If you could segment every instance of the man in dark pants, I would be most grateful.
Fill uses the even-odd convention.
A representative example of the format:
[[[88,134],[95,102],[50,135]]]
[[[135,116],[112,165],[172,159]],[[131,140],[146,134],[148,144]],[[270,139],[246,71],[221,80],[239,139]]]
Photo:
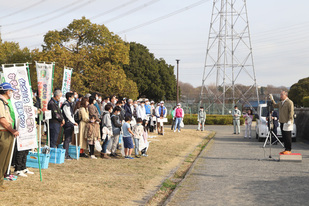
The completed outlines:
[[[288,92],[284,91],[282,91],[280,95],[281,102],[277,103],[275,102],[272,95],[271,94],[269,95],[274,107],[279,109],[279,115],[280,129],[281,127],[283,142],[284,140],[285,151],[284,151],[279,154],[291,154],[291,144],[292,146],[291,132],[293,129],[293,125],[294,117],[293,119],[294,111],[294,105],[292,101],[288,98]]]
[[[10,107],[8,101],[11,97],[14,89],[12,87],[9,83],[4,83],[0,85],[0,140],[0,192],[6,190],[7,187],[3,185],[5,172],[7,171],[11,155],[14,137],[15,137],[19,136],[19,132],[16,130],[12,128],[14,128],[14,124],[13,120],[11,111],[14,109]]]
[[[66,149],[65,158],[65,159],[70,160],[72,160],[68,153],[69,147],[69,143],[71,142],[74,129],[74,125],[75,126],[79,125],[75,122],[73,115],[74,115],[73,110],[74,97],[74,93],[69,92],[67,93],[66,94],[66,100],[62,105],[63,116],[65,121],[64,128],[65,142],[64,140],[63,148]]]
[[[52,148],[56,148],[57,146],[57,142],[60,130],[60,129],[64,124],[64,120],[61,111],[59,107],[59,102],[62,95],[62,93],[61,91],[57,89],[54,93],[54,97],[52,98],[51,99],[48,104],[48,110],[51,110],[52,114],[52,119],[49,120],[50,140],[50,147]]]

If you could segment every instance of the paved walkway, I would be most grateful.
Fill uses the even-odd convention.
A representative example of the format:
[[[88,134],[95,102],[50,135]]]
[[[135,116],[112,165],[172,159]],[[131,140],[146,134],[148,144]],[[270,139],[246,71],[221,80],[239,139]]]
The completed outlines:
[[[269,150],[269,146],[264,150],[262,147],[263,142],[258,142],[255,138],[251,139],[244,139],[242,135],[232,135],[232,126],[211,126],[206,128],[217,132],[216,136],[202,153],[185,179],[172,197],[168,205],[182,205],[186,206],[190,205],[222,205],[226,206],[233,205],[290,205],[309,205],[309,144],[298,142],[292,144],[293,151],[303,154],[303,160],[301,163],[291,162],[261,161],[264,157],[268,160]],[[278,153],[284,149],[278,145],[273,147],[272,152],[274,158],[279,159]]]

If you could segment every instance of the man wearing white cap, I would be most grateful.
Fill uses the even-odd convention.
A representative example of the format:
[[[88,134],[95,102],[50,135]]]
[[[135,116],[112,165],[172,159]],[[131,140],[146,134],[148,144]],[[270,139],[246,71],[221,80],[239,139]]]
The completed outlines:
[[[182,108],[181,109],[181,104],[179,103],[178,102],[177,107],[175,110],[175,119],[176,117],[174,132],[176,132],[176,127],[178,130],[179,133],[180,131],[180,124],[182,121],[184,116],[184,112]]]
[[[159,106],[156,109],[156,113],[157,119],[161,119],[166,118],[167,112],[167,110],[165,106],[164,107],[164,103],[165,102],[161,101]],[[157,123],[157,130],[159,135],[163,135],[163,122],[158,123],[158,120]]]

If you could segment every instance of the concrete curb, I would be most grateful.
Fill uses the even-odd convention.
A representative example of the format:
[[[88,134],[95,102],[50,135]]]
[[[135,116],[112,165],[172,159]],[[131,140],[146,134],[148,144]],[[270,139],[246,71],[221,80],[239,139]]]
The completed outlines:
[[[201,155],[209,149],[213,144],[213,143],[216,133],[215,131],[211,131],[211,132],[215,132],[214,136],[212,137],[206,145],[206,146],[197,157],[194,161],[194,162],[191,166],[189,170],[186,174],[184,178],[178,184],[176,188],[169,196],[163,204],[163,206],[167,206],[171,201],[175,195],[176,195],[178,191],[182,186],[182,185],[187,178],[192,172],[193,169],[197,163],[197,161]]]

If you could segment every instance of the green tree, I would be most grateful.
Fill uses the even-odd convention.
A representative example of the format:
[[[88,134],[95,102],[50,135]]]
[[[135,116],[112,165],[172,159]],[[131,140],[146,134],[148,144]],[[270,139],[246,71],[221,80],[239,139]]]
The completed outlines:
[[[32,62],[31,61],[31,54],[28,48],[27,47],[22,49],[20,47],[18,43],[12,42],[6,42],[8,41],[2,42],[0,38],[0,64],[22,63]]]
[[[303,98],[303,106],[305,107],[309,107],[309,96],[307,96]]]
[[[303,106],[303,99],[305,96],[309,96],[309,77],[302,79],[298,81],[298,83],[292,85],[289,92],[289,98],[293,101],[295,105],[299,106]]]
[[[81,19],[75,20],[66,27],[60,31],[49,31],[44,37],[43,51],[33,50],[33,57],[38,61],[45,61],[56,62],[56,67],[54,77],[54,88],[61,88],[64,65],[73,68],[72,83],[72,89],[82,93],[97,92],[107,96],[114,94],[120,96],[125,96],[131,98],[137,98],[138,92],[136,83],[127,78],[122,66],[129,63],[129,46],[124,43],[119,36],[115,35],[111,32],[103,25],[94,24],[84,17]]]
[[[163,100],[174,100],[176,95],[176,79],[173,70],[173,66],[167,65],[163,59],[155,59],[154,55],[149,52],[148,48],[141,44],[133,42],[130,43],[130,65],[124,65],[124,69],[127,76],[138,84],[139,97],[146,97],[152,99],[156,101]]]

